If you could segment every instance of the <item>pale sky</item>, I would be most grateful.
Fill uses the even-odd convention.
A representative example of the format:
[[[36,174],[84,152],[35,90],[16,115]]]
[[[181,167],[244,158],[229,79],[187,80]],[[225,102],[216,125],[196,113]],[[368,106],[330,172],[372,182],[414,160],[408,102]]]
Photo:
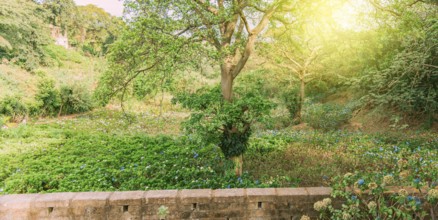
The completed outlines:
[[[93,4],[103,9],[112,15],[121,17],[123,13],[123,2],[120,0],[74,0],[77,5],[84,5]]]

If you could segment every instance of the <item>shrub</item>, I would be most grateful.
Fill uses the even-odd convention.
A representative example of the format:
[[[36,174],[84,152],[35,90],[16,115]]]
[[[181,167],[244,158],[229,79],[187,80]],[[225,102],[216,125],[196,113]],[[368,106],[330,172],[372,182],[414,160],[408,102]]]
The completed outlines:
[[[282,101],[286,107],[289,113],[290,118],[293,119],[295,118],[300,110],[299,106],[299,102],[300,102],[297,89],[291,89],[293,90],[288,90],[282,93],[281,97]]]
[[[61,102],[59,114],[67,114],[80,113],[88,111],[92,109],[94,105],[90,94],[87,89],[82,86],[76,85],[65,85],[60,88],[60,96]]]
[[[59,91],[55,88],[55,81],[51,79],[45,78],[43,78],[39,81],[37,89],[38,87],[37,93],[35,97],[36,101],[39,102],[39,105],[41,113],[45,116],[52,115],[52,116],[57,114],[59,110],[61,102],[60,97]]]
[[[180,94],[172,101],[181,103],[185,107],[193,110],[191,116],[184,124],[186,131],[198,135],[204,143],[213,143],[218,145],[226,158],[232,158],[243,154],[247,148],[249,138],[251,134],[251,127],[255,121],[263,122],[270,111],[274,106],[270,101],[264,98],[256,91],[247,91],[243,92],[242,88],[235,88],[235,97],[232,103],[224,101],[222,97],[220,87],[204,88],[199,90],[193,94]]]
[[[346,123],[350,120],[352,113],[351,108],[342,106],[337,104],[311,104],[306,106],[303,116],[303,120],[311,126],[316,129],[321,129],[326,131],[338,129],[340,126]]]
[[[416,145],[412,148],[410,142],[388,148],[376,147],[367,151],[362,157],[368,160],[370,164],[379,162],[378,171],[357,171],[340,176],[334,178],[332,196],[339,198],[343,202],[342,206],[334,207],[329,204],[322,207],[315,203],[315,209],[321,213],[320,219],[340,219],[344,216],[350,216],[350,219],[426,219],[434,215],[433,209],[438,203],[438,195],[435,187],[438,174],[436,167],[436,161],[432,158],[436,158],[436,154],[426,147]],[[383,157],[386,164],[381,163]]]
[[[10,116],[12,121],[16,121],[21,117],[25,117],[28,112],[28,110],[26,106],[22,101],[21,97],[17,96],[8,96],[1,100],[0,103],[0,114],[7,115],[5,116]]]

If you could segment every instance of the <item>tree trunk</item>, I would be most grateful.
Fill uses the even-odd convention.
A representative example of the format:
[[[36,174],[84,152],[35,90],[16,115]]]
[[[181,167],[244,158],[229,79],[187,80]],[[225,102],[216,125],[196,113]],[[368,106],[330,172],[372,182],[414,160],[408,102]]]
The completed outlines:
[[[243,156],[241,155],[233,157],[230,159],[233,161],[234,165],[235,172],[236,176],[240,177],[242,175],[243,171]]]
[[[298,123],[301,123],[302,121],[302,113],[303,105],[305,97],[305,83],[304,78],[300,78],[300,85],[299,100],[298,107],[297,116],[296,118]]]
[[[230,102],[232,102],[233,92],[233,82],[234,78],[231,72],[231,63],[227,58],[221,66],[221,89],[222,95],[225,101]],[[235,170],[236,176],[241,176],[243,171],[243,159],[242,155],[241,155],[230,158],[233,161]],[[233,126],[231,130],[232,133],[235,129],[237,131],[233,124]]]
[[[221,87],[222,95],[225,101],[232,102],[233,85],[233,81],[234,79],[232,75],[230,70],[230,66],[231,64],[225,61],[224,64],[221,65]]]

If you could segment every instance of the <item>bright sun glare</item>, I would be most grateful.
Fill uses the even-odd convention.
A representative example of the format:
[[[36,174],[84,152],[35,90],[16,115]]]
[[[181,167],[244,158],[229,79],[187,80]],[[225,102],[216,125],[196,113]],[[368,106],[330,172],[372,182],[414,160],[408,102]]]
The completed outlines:
[[[359,14],[365,11],[367,7],[365,1],[363,0],[350,0],[346,2],[340,7],[335,9],[334,9],[332,13],[332,17],[337,24],[341,27],[345,29],[351,29],[356,30],[361,29],[361,26],[359,20]]]

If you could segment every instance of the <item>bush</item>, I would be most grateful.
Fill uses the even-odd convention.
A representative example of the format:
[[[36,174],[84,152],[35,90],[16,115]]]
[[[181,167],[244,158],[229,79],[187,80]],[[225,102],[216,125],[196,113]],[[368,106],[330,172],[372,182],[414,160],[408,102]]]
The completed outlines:
[[[0,114],[8,116],[10,116],[12,121],[18,121],[20,117],[24,118],[28,112],[28,110],[26,106],[22,101],[21,97],[17,96],[9,96],[4,98],[4,99],[0,101]]]
[[[59,91],[55,88],[55,81],[51,79],[45,78],[43,78],[39,81],[38,86],[38,90],[35,98],[37,102],[39,102],[40,111],[44,116],[55,115],[58,113],[61,103]]]
[[[236,87],[234,91],[234,97],[233,102],[227,102],[222,98],[220,86],[210,88],[203,88],[192,94],[180,94],[172,101],[181,103],[186,108],[193,110],[191,116],[184,124],[185,128],[188,133],[192,133],[199,136],[203,144],[217,144],[221,149],[226,158],[232,158],[243,154],[247,148],[249,138],[251,134],[251,126],[256,122],[264,122],[270,111],[274,106],[270,101],[262,97],[258,91],[243,91],[241,87]]]
[[[312,104],[306,106],[303,115],[303,120],[307,123],[312,127],[316,129],[321,129],[326,131],[338,129],[342,125],[346,123],[350,120],[352,113],[351,108],[342,106],[337,104]]]
[[[300,110],[299,106],[300,102],[297,89],[291,89],[293,90],[288,90],[282,93],[281,97],[282,101],[286,107],[289,113],[290,118],[293,119],[295,118]]]
[[[59,112],[62,114],[69,114],[80,113],[88,111],[92,109],[94,105],[90,94],[87,89],[81,86],[77,85],[65,85],[60,88],[60,93],[61,103]]]
[[[430,219],[427,217],[434,216],[433,209],[438,203],[438,197],[435,180],[438,175],[438,171],[436,168],[435,154],[431,153],[431,149],[424,146],[420,146],[405,142],[405,143],[387,148],[381,147],[374,147],[362,155],[363,159],[368,160],[370,164],[378,164],[379,172],[369,170],[371,166],[364,170],[357,171],[340,176],[335,177],[331,185],[333,189],[332,196],[344,202],[342,206],[334,207],[329,204],[324,204],[320,202],[313,207],[321,213],[320,219],[340,219],[344,216],[349,216],[349,219]],[[383,157],[385,162],[381,161]]]

